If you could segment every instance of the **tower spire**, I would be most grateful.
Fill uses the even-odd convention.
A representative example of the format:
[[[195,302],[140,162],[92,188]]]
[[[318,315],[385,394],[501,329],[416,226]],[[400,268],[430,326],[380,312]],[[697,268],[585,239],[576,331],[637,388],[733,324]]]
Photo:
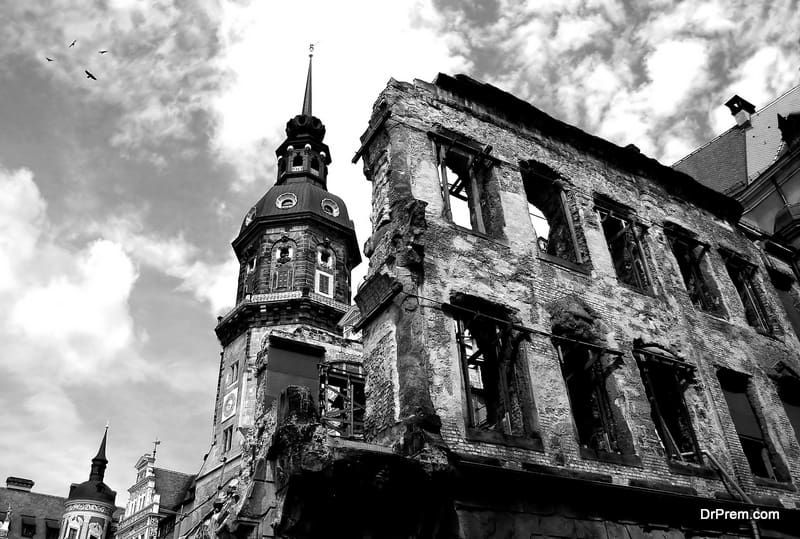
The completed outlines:
[[[312,116],[312,63],[314,44],[309,44],[309,61],[307,78],[304,99],[303,106],[301,114],[307,116]]]
[[[104,475],[108,461],[106,457],[106,445],[107,441],[108,425],[106,425],[105,430],[97,455],[92,460],[91,470],[89,480],[92,481],[98,481],[102,482],[104,478]]]

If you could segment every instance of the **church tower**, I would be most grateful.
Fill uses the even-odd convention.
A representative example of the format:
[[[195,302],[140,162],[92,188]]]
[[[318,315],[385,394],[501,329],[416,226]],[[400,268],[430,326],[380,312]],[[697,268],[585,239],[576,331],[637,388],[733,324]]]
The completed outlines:
[[[112,539],[115,530],[112,530],[113,514],[116,508],[115,504],[116,492],[110,489],[104,482],[105,471],[108,463],[106,456],[106,448],[108,429],[107,426],[97,454],[92,460],[90,475],[88,480],[82,483],[71,485],[66,502],[59,535],[59,539]]]
[[[277,176],[273,185],[246,213],[238,235],[232,243],[239,265],[235,308],[219,320],[215,331],[222,347],[213,425],[213,442],[197,479],[195,500],[203,500],[233,489],[252,452],[243,450],[256,436],[265,415],[288,384],[309,387],[317,405],[323,366],[331,364],[356,365],[360,374],[360,344],[343,338],[341,329],[337,324],[351,307],[351,271],[361,260],[353,224],[342,198],[328,191],[328,172],[332,161],[330,150],[324,141],[326,127],[312,112],[312,65],[310,54],[302,111],[286,123],[286,140],[277,148]],[[195,512],[180,530],[186,534],[208,517],[205,509]]]

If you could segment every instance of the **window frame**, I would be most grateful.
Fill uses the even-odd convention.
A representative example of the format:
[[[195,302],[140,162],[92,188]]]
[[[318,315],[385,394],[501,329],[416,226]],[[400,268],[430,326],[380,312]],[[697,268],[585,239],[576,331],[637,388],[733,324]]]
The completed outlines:
[[[333,299],[335,291],[334,284],[334,274],[323,271],[320,269],[315,269],[315,292],[320,295]],[[323,276],[328,278],[329,284],[329,292],[323,292],[320,287],[320,281]]]
[[[233,425],[229,425],[223,429],[222,435],[223,433],[222,453],[227,453],[232,450],[233,434]]]
[[[745,318],[750,326],[763,333],[772,334],[774,330],[761,293],[756,288],[755,276],[757,272],[757,266],[743,257],[726,249],[719,249],[725,263],[726,270],[737,292],[743,307]],[[750,311],[756,319],[751,319]],[[747,303],[751,306],[749,311]]]
[[[435,129],[427,132],[432,141],[443,206],[442,216],[457,227],[466,228],[454,221],[450,197],[466,201],[470,215],[470,230],[474,233],[490,236],[499,236],[501,227],[493,226],[491,231],[482,202],[489,194],[486,190],[487,181],[491,175],[491,170],[499,161],[490,154],[493,149],[491,145],[483,145],[463,135],[440,126]],[[467,181],[459,175],[451,184],[448,178],[448,166],[447,161],[452,155],[452,159],[465,160]]]
[[[685,394],[695,375],[696,367],[665,352],[658,352],[651,350],[652,346],[639,346],[633,350],[651,409],[651,416],[665,450],[667,460],[671,462],[689,463],[702,465],[703,461],[702,454],[697,437],[694,421],[686,402]],[[670,428],[662,411],[663,406],[658,403],[658,394],[651,374],[656,364],[658,369],[670,369],[674,385],[673,389],[679,396],[678,408],[669,407],[669,410],[682,415],[682,419],[688,427],[689,435],[687,442],[691,445],[691,451],[682,452],[673,432]],[[663,383],[664,377],[659,377],[659,381]],[[692,457],[693,461],[686,458]]]
[[[521,348],[522,333],[515,334],[514,323],[502,313],[481,314],[487,310],[468,302],[463,305],[445,304],[445,311],[453,317],[457,363],[463,385],[466,437],[471,440],[511,445],[542,451],[543,447],[539,433],[531,382],[525,355]],[[503,418],[497,417],[491,425],[478,424],[475,402],[475,393],[470,372],[469,360],[476,360],[479,355],[494,374],[485,378],[496,379],[496,408],[505,412]],[[490,346],[490,350],[481,350],[478,337],[469,337],[473,342],[472,346],[466,347],[465,336],[475,322],[482,324],[486,334],[495,333],[496,337],[483,346]],[[486,301],[486,308],[492,309]],[[502,307],[495,307],[499,312]],[[509,359],[503,360],[503,355]]]
[[[634,211],[599,194],[594,196],[594,210],[598,217],[608,251],[612,261],[618,282],[645,294],[653,294],[653,279],[648,265],[642,237],[646,232],[646,228],[638,219]],[[636,252],[631,252],[631,246],[626,242],[622,249],[633,259],[633,268],[631,272],[636,282],[630,282],[623,279],[612,249],[612,245],[624,238],[623,233],[631,236],[630,240]],[[616,219],[622,223],[622,230],[618,232],[616,237],[610,239],[605,226],[606,219]],[[636,261],[640,266],[637,272]]]
[[[674,258],[678,266],[682,281],[692,304],[696,308],[713,315],[723,316],[724,312],[721,299],[718,292],[713,285],[713,280],[703,269],[704,258],[710,250],[710,244],[701,241],[693,234],[669,223],[665,223],[664,232]],[[676,250],[676,246],[680,246],[688,256],[689,265],[685,268],[681,261],[686,262],[686,258],[681,258]],[[687,278],[687,272],[696,285],[690,287],[690,282]],[[695,253],[699,248],[700,254]]]
[[[333,363],[320,363],[319,368],[320,373],[319,400],[320,417],[325,424],[339,433],[342,437],[352,439],[363,439],[365,431],[366,400],[365,385],[365,378],[362,365],[351,362],[335,362]],[[326,392],[329,388],[343,399],[343,408],[332,408]],[[332,382],[342,382],[337,384]]]

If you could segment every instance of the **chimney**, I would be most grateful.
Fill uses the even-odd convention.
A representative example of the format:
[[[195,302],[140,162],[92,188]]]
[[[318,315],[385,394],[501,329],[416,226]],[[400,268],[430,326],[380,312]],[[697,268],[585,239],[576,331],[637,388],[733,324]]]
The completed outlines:
[[[735,95],[724,104],[729,108],[729,109],[736,120],[738,127],[748,127],[750,124],[750,117],[755,111],[754,105],[737,95]]]
[[[8,489],[27,492],[30,492],[34,485],[34,481],[28,479],[16,477],[7,477],[6,482],[6,486]]]

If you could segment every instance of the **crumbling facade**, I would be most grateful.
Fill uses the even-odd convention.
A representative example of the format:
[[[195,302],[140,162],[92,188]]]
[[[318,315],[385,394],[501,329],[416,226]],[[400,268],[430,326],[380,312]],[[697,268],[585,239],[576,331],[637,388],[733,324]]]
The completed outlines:
[[[349,285],[349,271],[357,261],[352,228],[340,227],[323,205],[325,180],[307,167],[315,156],[318,168],[328,153],[309,107],[287,125],[287,142],[279,148],[280,180],[246,218],[234,247],[242,264],[238,305],[216,328],[224,347],[216,425],[223,452],[235,451],[236,466],[200,481],[180,536],[457,538],[516,537],[799,537],[800,428],[791,395],[800,388],[800,345],[757,247],[735,226],[743,210],[738,202],[644,156],[633,146],[622,148],[557,120],[509,94],[464,76],[439,75],[433,83],[391,81],[378,99],[357,155],[372,186],[372,233],[363,247],[370,269],[348,313],[349,287],[324,287],[332,302],[321,301],[319,270]],[[234,355],[248,371],[246,398],[226,409],[224,373]],[[225,442],[227,425],[237,425],[234,451]],[[748,511],[723,519],[727,511]]]

